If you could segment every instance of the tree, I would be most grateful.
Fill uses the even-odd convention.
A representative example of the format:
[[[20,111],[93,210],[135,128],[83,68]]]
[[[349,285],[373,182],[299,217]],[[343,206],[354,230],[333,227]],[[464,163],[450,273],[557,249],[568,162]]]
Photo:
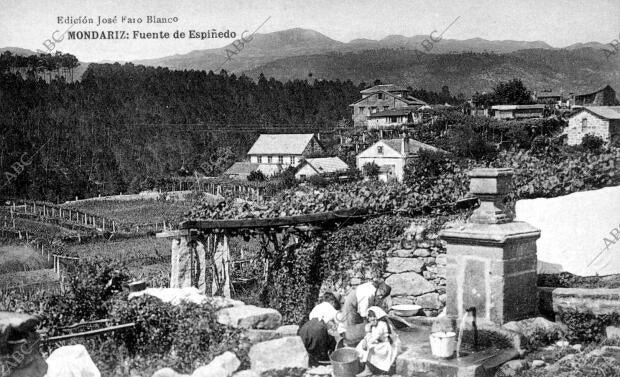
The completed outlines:
[[[367,162],[369,163],[364,164],[362,168],[364,176],[365,176],[372,180],[376,180],[377,179],[380,172],[380,168],[376,163],[372,162]]]
[[[524,85],[520,79],[514,79],[508,82],[501,82],[494,88],[493,99],[496,104],[511,104],[516,105],[529,104],[533,104],[532,93]]]

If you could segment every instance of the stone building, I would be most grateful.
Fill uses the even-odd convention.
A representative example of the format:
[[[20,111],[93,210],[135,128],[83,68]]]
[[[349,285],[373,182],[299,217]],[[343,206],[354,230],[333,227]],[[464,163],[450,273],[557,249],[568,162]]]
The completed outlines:
[[[607,85],[606,86],[597,90],[593,90],[589,91],[579,94],[574,94],[572,100],[572,105],[577,106],[614,106],[620,104],[616,96],[616,92],[611,86]]]
[[[604,140],[616,145],[620,144],[620,106],[590,106],[579,110],[569,117],[568,126],[564,132],[568,137],[566,142],[570,145],[576,145],[581,143],[583,137],[587,134],[598,136]]]
[[[410,96],[408,90],[399,86],[391,84],[385,85],[377,85],[367,89],[360,91],[362,98],[349,106],[353,108],[352,118],[355,126],[368,126],[368,118],[372,115],[382,111],[398,109],[408,109],[415,110],[422,106],[427,105],[427,103],[414,97]]]

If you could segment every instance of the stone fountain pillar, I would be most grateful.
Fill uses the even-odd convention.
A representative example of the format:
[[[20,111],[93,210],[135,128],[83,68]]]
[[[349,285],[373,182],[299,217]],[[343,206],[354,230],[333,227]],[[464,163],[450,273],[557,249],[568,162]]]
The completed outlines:
[[[477,169],[468,173],[471,179],[470,190],[480,201],[480,206],[474,212],[465,225],[442,231],[439,236],[447,242],[447,314],[452,317],[462,318],[468,308],[475,307],[480,321],[494,323],[500,325],[507,322],[535,316],[538,311],[536,240],[540,237],[540,231],[527,223],[513,221],[513,213],[510,209],[504,208],[503,199],[510,191],[513,169]]]

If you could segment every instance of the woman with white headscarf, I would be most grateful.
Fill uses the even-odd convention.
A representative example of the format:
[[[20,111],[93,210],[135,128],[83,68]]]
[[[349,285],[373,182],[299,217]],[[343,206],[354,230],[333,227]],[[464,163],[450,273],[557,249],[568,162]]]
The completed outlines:
[[[367,334],[360,344],[356,348],[360,357],[361,361],[366,363],[370,370],[375,374],[389,374],[400,349],[400,341],[394,327],[387,316],[387,312],[377,306],[373,306],[368,309],[368,318],[369,324]]]

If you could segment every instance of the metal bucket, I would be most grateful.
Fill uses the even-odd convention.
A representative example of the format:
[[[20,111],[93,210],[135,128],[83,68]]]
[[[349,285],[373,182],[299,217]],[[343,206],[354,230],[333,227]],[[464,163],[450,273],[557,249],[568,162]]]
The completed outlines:
[[[353,348],[346,347],[335,350],[330,356],[333,372],[333,376],[338,377],[354,377],[362,371],[362,370],[357,351]]]

